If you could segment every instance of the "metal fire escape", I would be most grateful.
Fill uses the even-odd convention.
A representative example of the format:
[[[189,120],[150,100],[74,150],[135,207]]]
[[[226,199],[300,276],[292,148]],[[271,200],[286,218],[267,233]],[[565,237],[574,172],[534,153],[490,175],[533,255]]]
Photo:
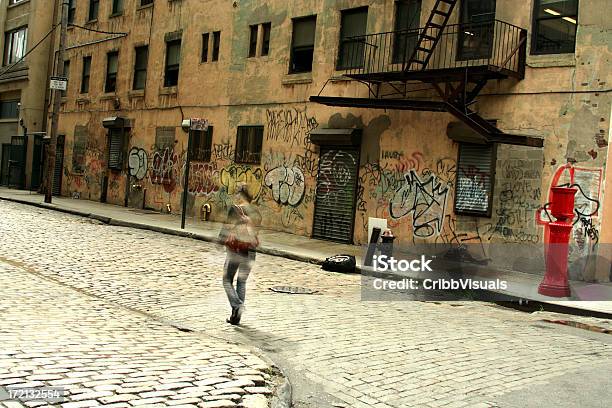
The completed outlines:
[[[310,101],[332,106],[448,112],[465,124],[478,136],[477,143],[501,143],[542,147],[542,139],[504,133],[493,124],[471,109],[479,93],[489,80],[510,78],[523,79],[525,66],[527,30],[499,20],[492,20],[479,23],[448,24],[459,0],[437,0],[424,27],[358,36],[347,39],[344,44],[344,70],[343,75],[366,85],[369,90],[369,98],[332,97],[319,95],[310,97]],[[436,98],[425,99],[407,98],[416,83],[427,83]]]

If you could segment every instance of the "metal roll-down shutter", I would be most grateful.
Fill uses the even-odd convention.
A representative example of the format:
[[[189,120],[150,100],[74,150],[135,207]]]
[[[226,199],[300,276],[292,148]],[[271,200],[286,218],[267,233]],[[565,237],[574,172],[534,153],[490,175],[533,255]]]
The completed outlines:
[[[329,240],[347,243],[352,243],[355,213],[355,202],[359,162],[359,151],[357,147],[351,146],[334,147],[330,146],[321,146],[315,204],[313,232],[313,238]]]

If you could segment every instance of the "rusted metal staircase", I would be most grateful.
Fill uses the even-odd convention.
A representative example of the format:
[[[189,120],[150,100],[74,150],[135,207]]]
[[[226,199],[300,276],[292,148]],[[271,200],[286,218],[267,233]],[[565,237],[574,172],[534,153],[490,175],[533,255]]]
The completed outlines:
[[[458,0],[437,0],[425,26],[420,34],[418,41],[410,57],[405,63],[403,70],[410,70],[411,68],[423,70],[426,68],[433,53],[451,16],[455,6]]]

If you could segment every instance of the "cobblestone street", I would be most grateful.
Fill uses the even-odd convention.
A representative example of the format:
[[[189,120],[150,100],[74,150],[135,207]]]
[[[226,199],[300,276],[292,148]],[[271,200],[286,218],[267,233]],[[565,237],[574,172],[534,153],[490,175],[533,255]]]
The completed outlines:
[[[280,380],[266,361],[251,350],[259,349],[285,371],[293,385],[295,407],[510,407],[528,406],[512,402],[513,393],[531,394],[538,387],[556,387],[563,378],[593,378],[607,386],[597,395],[590,394],[581,399],[571,389],[546,398],[566,404],[578,397],[578,407],[605,407],[611,399],[612,336],[548,324],[533,315],[478,302],[444,303],[404,301],[392,302],[361,302],[359,276],[328,273],[313,265],[260,254],[248,282],[247,307],[241,327],[227,325],[228,304],[220,282],[224,256],[222,249],[213,244],[146,231],[110,226],[86,219],[0,200],[0,304],[3,326],[0,330],[0,386],[21,384],[66,386],[70,393],[66,407],[74,408],[117,403],[116,407],[185,404],[203,407],[258,406]],[[277,285],[301,286],[319,291],[313,295],[285,295],[268,290]]]

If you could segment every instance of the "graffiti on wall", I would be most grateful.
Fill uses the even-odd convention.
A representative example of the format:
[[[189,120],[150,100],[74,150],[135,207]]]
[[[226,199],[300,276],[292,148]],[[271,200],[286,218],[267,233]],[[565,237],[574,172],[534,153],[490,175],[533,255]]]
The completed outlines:
[[[304,195],[305,187],[305,182],[304,175],[300,168],[294,167],[279,166],[269,171],[264,178],[265,185],[271,189],[274,201],[280,204],[287,204],[293,206],[299,205]]]
[[[355,170],[357,164],[355,155],[341,150],[331,150],[321,155],[320,162],[319,176],[316,193],[319,198],[323,200],[330,200],[335,202],[344,198],[348,192],[354,187],[349,184],[352,179],[351,175]]]
[[[234,160],[235,154],[235,150],[233,146],[227,141],[220,144],[213,144],[212,146],[211,153],[212,161],[230,161]]]
[[[411,172],[415,174],[422,180],[426,180],[433,176],[438,182],[447,185],[449,194],[446,201],[450,203],[455,176],[455,160],[448,158],[441,158],[433,162],[428,162],[422,152],[416,151],[406,153],[402,151],[394,152],[384,151],[380,156],[388,159],[373,163],[367,163],[360,168],[359,183],[357,193],[357,207],[358,215],[361,219],[364,230],[367,230],[367,221],[369,216],[388,219],[389,228],[399,228],[409,224],[413,229],[411,217],[404,216],[396,218],[391,215],[389,203],[395,199],[399,190],[406,188],[406,177],[410,177]],[[399,210],[399,205],[393,207]],[[440,219],[445,218],[442,213]],[[421,231],[425,234],[425,228]]]
[[[499,192],[493,205],[492,221],[483,225],[483,236],[489,241],[500,239],[505,242],[528,243],[537,243],[541,241],[540,233],[535,224],[535,213],[540,206],[541,192],[541,161],[524,159],[509,158],[501,161],[501,170],[498,175],[497,188]]]
[[[575,196],[574,207],[575,216],[573,222],[574,226],[573,233],[573,239],[580,251],[588,251],[590,246],[597,244],[599,240],[598,219],[600,207],[600,196],[602,180],[602,169],[598,168],[592,168],[574,167],[574,184],[567,183],[558,185],[565,187],[572,187],[578,189]]]
[[[148,168],[148,156],[145,150],[141,148],[133,147],[130,151],[128,157],[128,167],[130,175],[138,180],[144,179],[147,174]]]
[[[247,190],[251,196],[255,200],[259,197],[262,187],[263,173],[261,169],[254,169],[248,166],[233,164],[220,171],[220,184],[225,187],[225,191],[231,196],[237,192],[237,188],[241,185],[246,185]]]
[[[189,193],[197,195],[208,195],[215,192],[219,189],[217,181],[219,176],[216,165],[215,163],[192,162],[190,165],[190,169],[188,191]]]
[[[287,143],[290,147],[299,146],[308,146],[310,142],[309,136],[311,131],[317,127],[318,123],[314,117],[308,116],[306,108],[302,110],[295,108],[289,109],[266,109],[267,127],[267,132],[266,139],[271,141]]]
[[[166,192],[172,192],[180,182],[177,177],[180,171],[182,164],[181,155],[172,147],[165,147],[161,149],[155,149],[151,156],[151,162],[149,170],[149,181],[153,184],[162,184]]]
[[[440,234],[445,217],[447,202],[449,195],[449,186],[445,183],[439,180],[435,175],[431,175],[421,178],[414,169],[404,175],[404,185],[397,190],[394,195],[389,204],[389,212],[391,217],[395,219],[399,219],[408,215],[412,215],[413,236],[421,238],[431,237]]]

